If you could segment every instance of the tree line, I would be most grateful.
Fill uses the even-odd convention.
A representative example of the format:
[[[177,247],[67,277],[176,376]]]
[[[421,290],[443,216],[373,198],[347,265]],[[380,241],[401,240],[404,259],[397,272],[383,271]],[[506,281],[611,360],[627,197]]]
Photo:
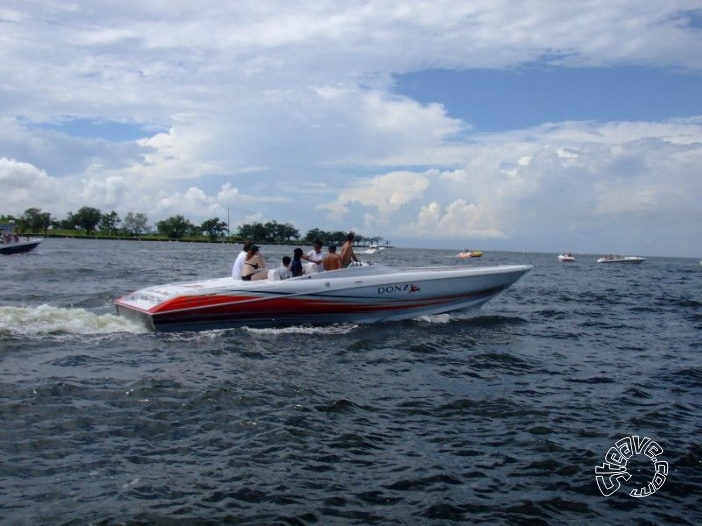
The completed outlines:
[[[123,219],[113,210],[107,214],[98,209],[85,206],[74,212],[69,212],[64,219],[58,219],[38,208],[29,208],[20,216],[0,215],[0,223],[14,221],[21,233],[42,233],[49,236],[49,231],[78,232],[91,236],[99,234],[103,236],[140,238],[145,236],[156,235],[170,239],[184,239],[207,238],[211,241],[231,241],[250,240],[260,243],[283,243],[306,242],[310,244],[318,239],[326,244],[345,240],[347,233],[340,231],[326,231],[316,228],[309,230],[303,237],[293,224],[273,221],[242,224],[232,234],[228,224],[217,217],[208,219],[200,224],[195,224],[180,214],[157,222],[152,228],[145,213],[128,212]],[[355,243],[378,243],[384,238],[377,236],[371,237],[355,234]]]

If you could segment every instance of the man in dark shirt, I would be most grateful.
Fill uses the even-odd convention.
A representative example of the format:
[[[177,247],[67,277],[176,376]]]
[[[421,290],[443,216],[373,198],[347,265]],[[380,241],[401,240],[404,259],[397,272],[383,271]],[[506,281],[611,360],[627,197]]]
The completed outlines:
[[[293,260],[290,267],[293,277],[301,276],[303,273],[303,269],[301,260],[303,253],[302,248],[295,248],[294,253]]]

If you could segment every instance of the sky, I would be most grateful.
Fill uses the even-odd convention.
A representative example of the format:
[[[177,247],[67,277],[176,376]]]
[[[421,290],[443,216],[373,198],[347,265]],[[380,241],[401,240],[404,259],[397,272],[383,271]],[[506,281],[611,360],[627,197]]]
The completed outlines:
[[[171,0],[65,1],[2,0],[0,10],[0,214],[20,215],[33,206],[60,219],[86,205],[117,214],[146,213],[150,224],[180,214],[196,224],[217,216],[235,228],[251,221],[292,223],[303,235],[311,229],[352,231],[403,247],[702,257],[702,5],[696,1],[582,0],[360,1],[288,0],[192,1]]]

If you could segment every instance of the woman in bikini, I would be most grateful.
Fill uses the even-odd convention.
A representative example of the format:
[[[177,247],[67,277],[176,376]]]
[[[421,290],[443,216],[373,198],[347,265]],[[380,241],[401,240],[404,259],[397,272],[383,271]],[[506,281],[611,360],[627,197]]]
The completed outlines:
[[[241,275],[241,279],[245,281],[267,279],[267,274],[265,262],[260,254],[258,246],[252,245],[249,249],[244,263]]]

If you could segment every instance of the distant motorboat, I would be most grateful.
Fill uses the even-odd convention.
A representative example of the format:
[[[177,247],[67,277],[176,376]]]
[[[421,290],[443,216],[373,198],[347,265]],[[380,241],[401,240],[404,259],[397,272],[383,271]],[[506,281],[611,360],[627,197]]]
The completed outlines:
[[[367,249],[365,251],[361,251],[358,253],[367,254],[374,254],[384,250],[385,247],[379,246],[379,245],[374,243],[374,244],[369,245]]]
[[[0,254],[7,255],[28,252],[36,248],[41,243],[42,239],[25,237],[25,240],[15,232],[15,225],[14,221],[11,221],[6,224],[0,224]]]
[[[467,249],[462,252],[458,253],[456,257],[461,258],[477,258],[482,257],[483,253],[482,251],[477,251],[469,249]]]
[[[620,263],[639,264],[644,262],[645,258],[637,256],[628,256],[612,255],[608,255],[598,259],[596,263]]]
[[[575,256],[570,253],[563,253],[565,254],[560,254],[558,257],[559,261],[564,262],[575,262]]]

